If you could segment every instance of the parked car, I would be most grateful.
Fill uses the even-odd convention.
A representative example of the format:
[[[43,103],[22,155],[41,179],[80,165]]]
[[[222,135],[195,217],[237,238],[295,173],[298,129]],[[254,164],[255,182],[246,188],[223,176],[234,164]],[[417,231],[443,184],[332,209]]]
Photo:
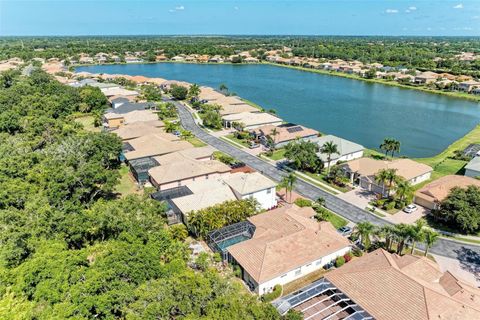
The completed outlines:
[[[259,147],[260,146],[259,144],[254,142],[250,142],[249,147],[250,149],[254,149]]]
[[[406,213],[410,213],[409,214],[414,212],[418,209],[416,205],[412,204],[411,204],[407,206],[402,210]]]
[[[345,236],[347,236],[351,234],[352,232],[352,228],[347,226],[342,226],[344,227],[340,227],[337,231],[341,234]]]

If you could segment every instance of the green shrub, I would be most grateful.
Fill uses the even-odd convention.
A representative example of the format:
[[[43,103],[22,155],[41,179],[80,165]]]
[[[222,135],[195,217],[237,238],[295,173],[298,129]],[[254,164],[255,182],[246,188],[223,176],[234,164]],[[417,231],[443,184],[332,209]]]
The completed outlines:
[[[337,258],[335,262],[335,266],[338,268],[344,265],[345,263],[346,262],[344,257],[342,256],[341,256]]]
[[[282,293],[282,286],[278,284],[276,285],[275,285],[272,292],[266,294],[261,297],[261,300],[265,302],[270,302],[280,297]]]
[[[352,254],[357,257],[361,257],[363,255],[363,251],[361,249],[357,248],[353,248],[352,250]]]
[[[300,312],[293,309],[290,309],[287,313],[283,318],[285,320],[303,320],[304,318],[303,314]]]
[[[391,201],[384,204],[385,211],[386,210],[390,210],[395,209],[395,203],[396,205],[395,201]]]
[[[221,262],[222,262],[222,257],[219,252],[216,252],[213,256],[213,260],[218,263]]]
[[[241,278],[242,276],[242,271],[240,266],[238,265],[233,265],[233,272],[236,277]]]
[[[201,252],[198,256],[196,260],[195,259],[195,264],[198,269],[204,271],[208,269],[209,265],[209,255],[205,252]]]
[[[295,205],[299,206],[300,207],[312,207],[312,201],[307,199],[299,198],[294,201]]]

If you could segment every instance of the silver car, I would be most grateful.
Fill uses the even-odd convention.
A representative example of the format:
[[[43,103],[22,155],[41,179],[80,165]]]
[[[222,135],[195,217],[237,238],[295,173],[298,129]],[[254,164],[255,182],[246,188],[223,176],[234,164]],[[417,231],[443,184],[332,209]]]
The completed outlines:
[[[410,213],[408,214],[415,212],[417,210],[417,206],[413,204],[411,204],[407,206],[402,210],[406,213]]]

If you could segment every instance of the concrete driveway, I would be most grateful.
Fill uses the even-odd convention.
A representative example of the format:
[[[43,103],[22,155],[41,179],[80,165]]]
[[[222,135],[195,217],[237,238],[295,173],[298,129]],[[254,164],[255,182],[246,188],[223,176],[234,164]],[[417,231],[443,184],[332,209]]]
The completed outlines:
[[[476,287],[480,287],[480,268],[473,262],[469,261],[465,261],[461,259],[455,259],[442,256],[438,255],[433,255],[440,268],[441,272],[449,271],[455,276],[464,281]]]
[[[429,210],[421,206],[417,205],[417,209],[418,208],[415,212],[411,213],[406,213],[401,210],[393,215],[389,215],[385,218],[393,223],[397,224],[400,223],[412,224],[419,219],[424,217],[428,214]]]
[[[338,198],[342,199],[359,208],[364,209],[369,205],[369,202],[375,199],[375,195],[371,192],[364,190],[360,188],[357,188],[342,194],[337,195]]]

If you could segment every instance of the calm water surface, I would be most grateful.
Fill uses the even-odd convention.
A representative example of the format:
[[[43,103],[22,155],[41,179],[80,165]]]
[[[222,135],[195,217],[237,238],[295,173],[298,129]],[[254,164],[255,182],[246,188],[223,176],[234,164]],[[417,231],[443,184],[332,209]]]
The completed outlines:
[[[110,65],[79,67],[77,71],[100,73],[139,75],[187,81],[218,88],[220,84],[225,83],[230,91],[256,103],[267,109],[274,108],[284,120],[305,125],[325,133],[333,134],[359,143],[370,148],[377,148],[384,137],[394,137],[402,142],[401,154],[413,157],[428,157],[439,153],[454,141],[463,136],[480,122],[480,104],[474,102],[411,90],[337,77],[306,72],[268,65],[210,65],[161,63],[159,64],[142,64]]]

